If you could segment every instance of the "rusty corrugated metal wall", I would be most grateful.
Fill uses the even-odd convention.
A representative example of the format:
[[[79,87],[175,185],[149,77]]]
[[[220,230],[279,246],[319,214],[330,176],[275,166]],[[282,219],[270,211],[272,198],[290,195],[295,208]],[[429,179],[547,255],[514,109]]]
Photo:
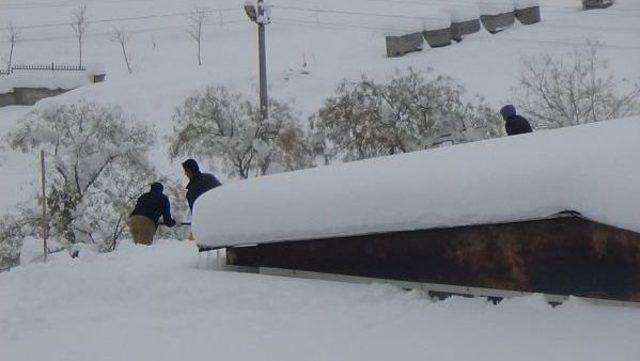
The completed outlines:
[[[576,217],[569,217],[526,222],[380,234],[363,236],[263,244],[251,247],[229,249],[229,264],[271,267],[394,279],[557,294],[640,301],[640,234],[619,229]]]

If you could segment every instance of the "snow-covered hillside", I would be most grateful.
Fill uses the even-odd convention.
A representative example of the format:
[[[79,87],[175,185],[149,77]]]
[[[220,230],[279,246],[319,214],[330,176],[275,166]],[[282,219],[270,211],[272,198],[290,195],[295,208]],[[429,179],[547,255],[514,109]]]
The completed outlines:
[[[205,265],[193,243],[162,239],[151,247],[133,246],[128,240],[120,243],[116,252],[98,255],[83,249],[78,259],[70,259],[65,252],[55,253],[47,264],[30,262],[36,255],[24,253],[24,264],[0,275],[0,361],[149,360],[407,360],[604,360],[637,361],[640,357],[640,312],[635,308],[596,306],[573,299],[553,309],[538,295],[506,300],[496,306],[482,299],[453,298],[435,303],[420,292],[410,292],[387,285],[357,285],[227,272]],[[609,9],[583,12],[579,0],[541,0],[543,22],[527,26],[518,24],[494,36],[482,30],[451,46],[419,52],[395,59],[385,58],[384,35],[434,24],[407,20],[417,13],[434,21],[446,16],[447,8],[458,7],[457,17],[476,15],[476,0],[266,0],[272,7],[273,22],[267,27],[268,74],[271,97],[293,102],[302,119],[315,112],[343,78],[358,79],[364,72],[371,80],[381,80],[406,67],[450,75],[471,93],[480,93],[495,108],[512,98],[510,88],[517,85],[520,58],[587,46],[587,40],[600,42],[600,52],[618,77],[640,79],[640,3],[636,0],[619,0]],[[256,27],[245,17],[241,0],[1,0],[0,5],[0,32],[10,23],[24,28],[14,55],[15,64],[76,64],[77,46],[70,23],[74,9],[86,2],[90,22],[85,40],[84,62],[106,67],[107,80],[43,101],[34,107],[85,100],[115,105],[155,128],[158,142],[151,156],[160,174],[183,180],[181,165],[168,159],[166,136],[173,132],[172,116],[176,107],[195,90],[206,85],[223,85],[251,96],[257,93]],[[17,153],[0,147],[0,215],[12,211],[11,206],[35,193],[40,167],[35,155]],[[203,66],[197,66],[195,44],[186,32],[186,16],[195,4],[211,9],[203,40]],[[12,130],[33,107],[0,107],[0,137]],[[134,72],[129,74],[123,63],[120,47],[109,38],[115,27],[129,31]],[[0,60],[3,65],[9,44],[0,38]],[[39,253],[42,244],[27,238],[27,246]]]
[[[0,359],[8,361],[165,360],[324,360],[507,360],[532,361],[601,360],[634,361],[640,357],[640,317],[637,309],[588,305],[575,298],[553,309],[537,296],[507,300],[496,306],[482,299],[451,298],[445,301],[433,302],[420,292],[409,292],[387,285],[359,285],[224,272],[198,266],[193,243],[162,241],[152,247],[134,246],[125,242],[116,253],[101,255],[83,253],[76,261],[59,256],[47,264],[21,266],[0,276]]]
[[[295,108],[305,116],[315,111],[343,78],[357,79],[364,72],[373,80],[386,78],[397,69],[412,66],[418,69],[434,68],[436,72],[450,75],[464,84],[469,92],[482,94],[495,107],[510,99],[510,88],[516,85],[520,59],[545,52],[585,46],[587,40],[601,42],[601,52],[618,76],[636,79],[640,76],[640,68],[633,65],[640,63],[640,5],[634,0],[619,0],[609,9],[584,12],[578,0],[545,0],[541,1],[543,22],[527,26],[519,24],[499,34],[491,35],[484,30],[448,47],[426,50],[396,59],[385,58],[384,35],[394,28],[406,26],[400,17],[391,25],[382,24],[379,16],[366,14],[419,14],[429,18],[454,4],[438,0],[413,1],[393,0],[335,0],[315,1],[273,0],[273,21],[267,31],[269,83],[272,97],[295,101]],[[89,26],[85,44],[85,62],[104,64],[107,71],[107,82],[83,88],[44,102],[71,102],[83,98],[98,102],[117,104],[140,119],[154,125],[160,138],[172,131],[171,117],[175,108],[192,91],[207,84],[225,85],[248,94],[256,92],[256,28],[245,17],[240,0],[195,1],[147,0],[59,0],[37,1],[8,0],[0,3],[0,28],[11,22],[18,26],[26,26],[15,52],[15,63],[76,63],[77,47],[69,22],[73,10],[81,3],[88,3]],[[4,209],[24,197],[28,182],[36,182],[37,159],[8,151],[0,165],[1,198],[0,209]],[[186,32],[186,15],[196,3],[213,9],[204,35],[202,67],[196,66],[196,48]],[[130,45],[133,56],[134,74],[129,76],[122,61],[119,45],[108,40],[113,27],[125,28],[131,35]],[[8,107],[0,109],[0,135],[4,134],[30,108]],[[179,166],[169,163],[164,143],[160,141],[154,159],[162,174],[179,176]],[[464,7],[478,2],[467,0],[454,3],[458,7]],[[341,14],[325,12],[336,9],[345,13]]]

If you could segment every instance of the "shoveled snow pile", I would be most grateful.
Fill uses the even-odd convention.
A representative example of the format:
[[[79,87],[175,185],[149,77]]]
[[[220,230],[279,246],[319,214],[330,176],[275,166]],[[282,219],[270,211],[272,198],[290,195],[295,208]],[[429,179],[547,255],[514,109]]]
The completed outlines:
[[[196,202],[193,217],[193,232],[199,243],[210,246],[225,246],[277,241],[308,239],[482,224],[488,224],[545,218],[566,210],[576,211],[596,221],[634,231],[640,231],[640,119],[636,117],[441,148],[253,179],[222,186],[204,195]]]
[[[197,268],[196,247],[190,242],[162,241],[150,248],[123,243],[115,253],[100,255],[81,252],[80,258],[51,257],[52,262],[21,266],[0,275],[0,361],[44,360],[48,361],[203,360],[354,360],[453,360],[583,361],[596,360],[636,361],[640,358],[640,309],[634,308],[595,306],[573,299],[553,309],[537,296],[507,300],[495,306],[481,299],[453,298],[435,303],[419,292],[408,292],[386,285],[359,285],[234,273]]]

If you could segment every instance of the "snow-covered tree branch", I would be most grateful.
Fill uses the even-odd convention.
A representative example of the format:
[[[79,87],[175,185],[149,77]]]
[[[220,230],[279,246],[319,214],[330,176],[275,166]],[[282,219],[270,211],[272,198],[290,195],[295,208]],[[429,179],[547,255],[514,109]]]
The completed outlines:
[[[78,104],[53,106],[34,111],[26,117],[18,128],[7,135],[8,142],[13,149],[28,152],[44,149],[48,155],[47,172],[47,204],[51,214],[50,223],[53,235],[68,245],[79,242],[94,244],[101,250],[109,250],[122,235],[125,225],[123,221],[139,193],[153,180],[151,167],[146,158],[146,153],[155,140],[149,127],[124,114],[119,108],[103,106],[83,102]]]
[[[191,96],[179,107],[174,115],[174,135],[171,139],[171,158],[182,156],[206,158],[213,162],[221,162],[230,177],[246,178],[280,171],[304,168],[313,165],[312,155],[304,140],[304,133],[291,109],[286,105],[273,100],[270,101],[270,118],[262,120],[259,107],[246,99],[240,94],[232,93],[221,87],[208,87],[202,92],[197,92]]]
[[[386,83],[378,84],[364,76],[357,82],[353,83],[345,80],[338,88],[336,95],[327,99],[324,106],[311,120],[311,127],[315,134],[317,151],[324,147],[325,156],[329,158],[339,156],[347,161],[425,149],[444,143],[457,143],[494,137],[501,134],[501,125],[497,112],[488,107],[480,98],[468,103],[463,100],[464,89],[448,77],[427,75],[409,68],[407,73],[398,73]]]

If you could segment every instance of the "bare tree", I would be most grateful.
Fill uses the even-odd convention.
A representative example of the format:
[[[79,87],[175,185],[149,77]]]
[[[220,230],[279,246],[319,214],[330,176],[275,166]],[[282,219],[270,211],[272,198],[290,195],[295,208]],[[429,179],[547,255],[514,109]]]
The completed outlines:
[[[197,51],[198,65],[202,65],[201,50],[202,30],[207,16],[207,12],[205,8],[195,6],[191,13],[188,15],[189,25],[187,31],[190,36],[197,44]]]
[[[130,38],[128,34],[124,30],[119,28],[115,28],[112,32],[111,39],[114,42],[119,43],[122,53],[127,69],[130,74],[132,73],[131,58],[130,54],[127,49],[127,44]]]
[[[16,27],[10,22],[7,27],[7,34],[6,38],[8,43],[10,44],[10,49],[8,61],[7,66],[7,72],[10,72],[12,64],[14,51],[16,46],[20,39],[21,33],[20,29]]]
[[[529,115],[534,126],[544,128],[556,128],[613,119],[640,113],[640,85],[631,83],[624,79],[617,79],[609,69],[607,63],[598,56],[597,43],[588,48],[560,54],[546,54],[530,59],[523,60],[519,87],[514,90],[516,103]]]
[[[76,38],[78,42],[79,56],[79,66],[82,67],[83,55],[83,40],[87,26],[87,10],[88,8],[86,4],[81,4],[73,13],[74,20],[71,25],[74,31]]]

